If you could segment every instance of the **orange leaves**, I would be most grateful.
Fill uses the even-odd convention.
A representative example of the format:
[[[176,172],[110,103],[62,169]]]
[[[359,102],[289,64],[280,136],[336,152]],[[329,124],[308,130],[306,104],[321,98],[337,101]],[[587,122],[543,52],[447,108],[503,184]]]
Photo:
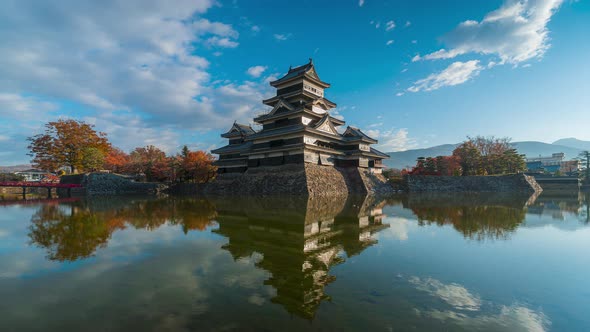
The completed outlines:
[[[55,171],[61,167],[66,166],[71,168],[74,172],[79,169],[83,170],[87,163],[88,149],[92,149],[93,159],[107,154],[111,147],[105,133],[95,131],[93,126],[82,121],[72,120],[59,120],[54,122],[50,122],[45,125],[46,128],[44,133],[28,138],[30,142],[29,148],[31,157],[33,155],[33,162],[38,168],[50,171]]]
[[[129,162],[129,155],[120,149],[113,147],[105,157],[104,164],[103,168],[111,171],[117,173],[122,173]]]
[[[179,161],[179,171],[178,173],[180,178],[185,181],[193,181],[201,183],[207,182],[213,178],[216,173],[216,168],[212,164],[214,157],[210,154],[203,151],[190,151],[185,147],[182,154],[177,157]]]
[[[212,155],[203,151],[191,151],[185,146],[180,155],[167,156],[165,152],[152,145],[136,148],[129,155],[110,144],[105,133],[95,131],[93,125],[78,120],[59,120],[45,124],[45,133],[28,138],[30,143],[29,148],[35,167],[52,172],[56,171],[63,167],[70,167],[72,172],[81,171],[94,171],[104,169],[114,172],[145,176],[148,181],[174,181],[181,180],[186,181],[207,182],[215,177],[216,169],[212,164],[214,159]]]

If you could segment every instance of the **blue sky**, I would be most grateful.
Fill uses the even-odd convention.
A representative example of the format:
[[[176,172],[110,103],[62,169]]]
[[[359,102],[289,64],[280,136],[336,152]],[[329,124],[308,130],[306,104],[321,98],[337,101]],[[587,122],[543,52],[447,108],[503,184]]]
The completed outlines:
[[[193,148],[208,149],[225,144],[218,135],[236,120],[248,123],[254,115],[267,109],[260,101],[274,93],[267,81],[281,76],[292,65],[303,64],[312,56],[320,77],[333,85],[325,95],[339,105],[334,113],[379,139],[381,150],[392,151],[459,142],[469,135],[492,135],[549,142],[568,136],[590,140],[590,65],[590,5],[587,0],[385,1],[374,0],[326,1],[233,1],[187,0],[171,2],[163,0],[137,1],[63,1],[55,2],[7,0],[0,3],[0,166],[27,162],[26,137],[40,132],[45,122],[61,118],[77,118],[96,124],[97,129],[106,132],[113,143],[126,150],[152,143],[172,153],[185,144]]]

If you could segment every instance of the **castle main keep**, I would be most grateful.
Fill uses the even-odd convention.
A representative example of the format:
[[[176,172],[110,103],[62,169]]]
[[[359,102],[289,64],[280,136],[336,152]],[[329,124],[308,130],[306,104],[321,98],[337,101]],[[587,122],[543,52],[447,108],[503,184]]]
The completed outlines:
[[[234,123],[230,129],[220,136],[229,140],[228,145],[211,151],[219,156],[216,164],[219,173],[242,173],[261,166],[276,166],[290,164],[310,164],[332,166],[344,168],[363,168],[374,174],[380,174],[383,167],[382,159],[390,157],[370,146],[377,142],[359,129],[348,125],[345,130],[339,131],[338,127],[344,126],[345,122],[330,115],[330,110],[336,107],[335,103],[324,97],[325,90],[331,86],[319,78],[311,58],[307,64],[289,69],[286,75],[279,79],[270,83],[276,90],[276,95],[262,102],[270,107],[270,111],[254,118],[253,121],[263,126],[258,132],[248,125]]]

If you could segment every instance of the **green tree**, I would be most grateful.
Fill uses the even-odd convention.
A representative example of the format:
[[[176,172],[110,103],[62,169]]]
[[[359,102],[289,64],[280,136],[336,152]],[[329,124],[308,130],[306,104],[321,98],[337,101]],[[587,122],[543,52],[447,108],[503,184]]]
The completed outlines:
[[[477,147],[476,147],[474,143],[468,140],[459,145],[453,152],[453,156],[457,157],[459,161],[462,171],[462,176],[477,175],[481,175],[480,167],[481,159],[481,154]]]
[[[82,157],[81,164],[83,169],[89,171],[95,171],[101,169],[104,163],[105,159],[105,154],[100,150],[94,147],[89,147],[82,150]]]

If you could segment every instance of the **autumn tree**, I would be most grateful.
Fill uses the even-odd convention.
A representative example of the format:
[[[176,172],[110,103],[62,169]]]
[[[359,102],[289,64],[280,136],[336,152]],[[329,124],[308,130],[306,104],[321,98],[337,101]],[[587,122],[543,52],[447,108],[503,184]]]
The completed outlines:
[[[166,156],[165,152],[152,145],[150,145],[145,147],[137,148],[130,153],[129,158],[129,166],[131,171],[136,174],[143,173],[148,181],[164,181],[170,178],[172,173],[171,160]]]
[[[458,158],[454,156],[438,156],[434,158],[430,157],[427,158],[423,157],[418,158],[416,166],[408,173],[411,175],[441,175],[445,176],[460,175],[461,173],[461,167]]]
[[[494,175],[512,173],[516,173],[526,171],[526,165],[524,155],[519,154],[512,146],[509,138],[499,138],[478,136],[474,138],[468,137],[468,140],[462,143],[453,151],[453,155],[459,159],[463,171],[462,175]]]
[[[210,154],[203,151],[190,151],[188,147],[184,146],[181,153],[178,157],[180,167],[178,173],[179,178],[184,181],[194,181],[200,183],[208,182],[215,177],[217,168],[213,165],[214,157]]]
[[[129,163],[129,155],[120,149],[113,147],[109,151],[104,160],[103,169],[111,171],[117,173],[121,173],[125,172],[127,167]]]
[[[95,131],[94,125],[88,124],[82,121],[72,120],[59,120],[54,122],[50,122],[45,125],[45,132],[28,138],[29,144],[28,148],[30,151],[29,155],[33,158],[32,163],[38,168],[49,171],[54,171],[64,166],[70,167],[72,172],[91,170],[96,164],[101,155],[105,157],[111,147],[105,133]]]

